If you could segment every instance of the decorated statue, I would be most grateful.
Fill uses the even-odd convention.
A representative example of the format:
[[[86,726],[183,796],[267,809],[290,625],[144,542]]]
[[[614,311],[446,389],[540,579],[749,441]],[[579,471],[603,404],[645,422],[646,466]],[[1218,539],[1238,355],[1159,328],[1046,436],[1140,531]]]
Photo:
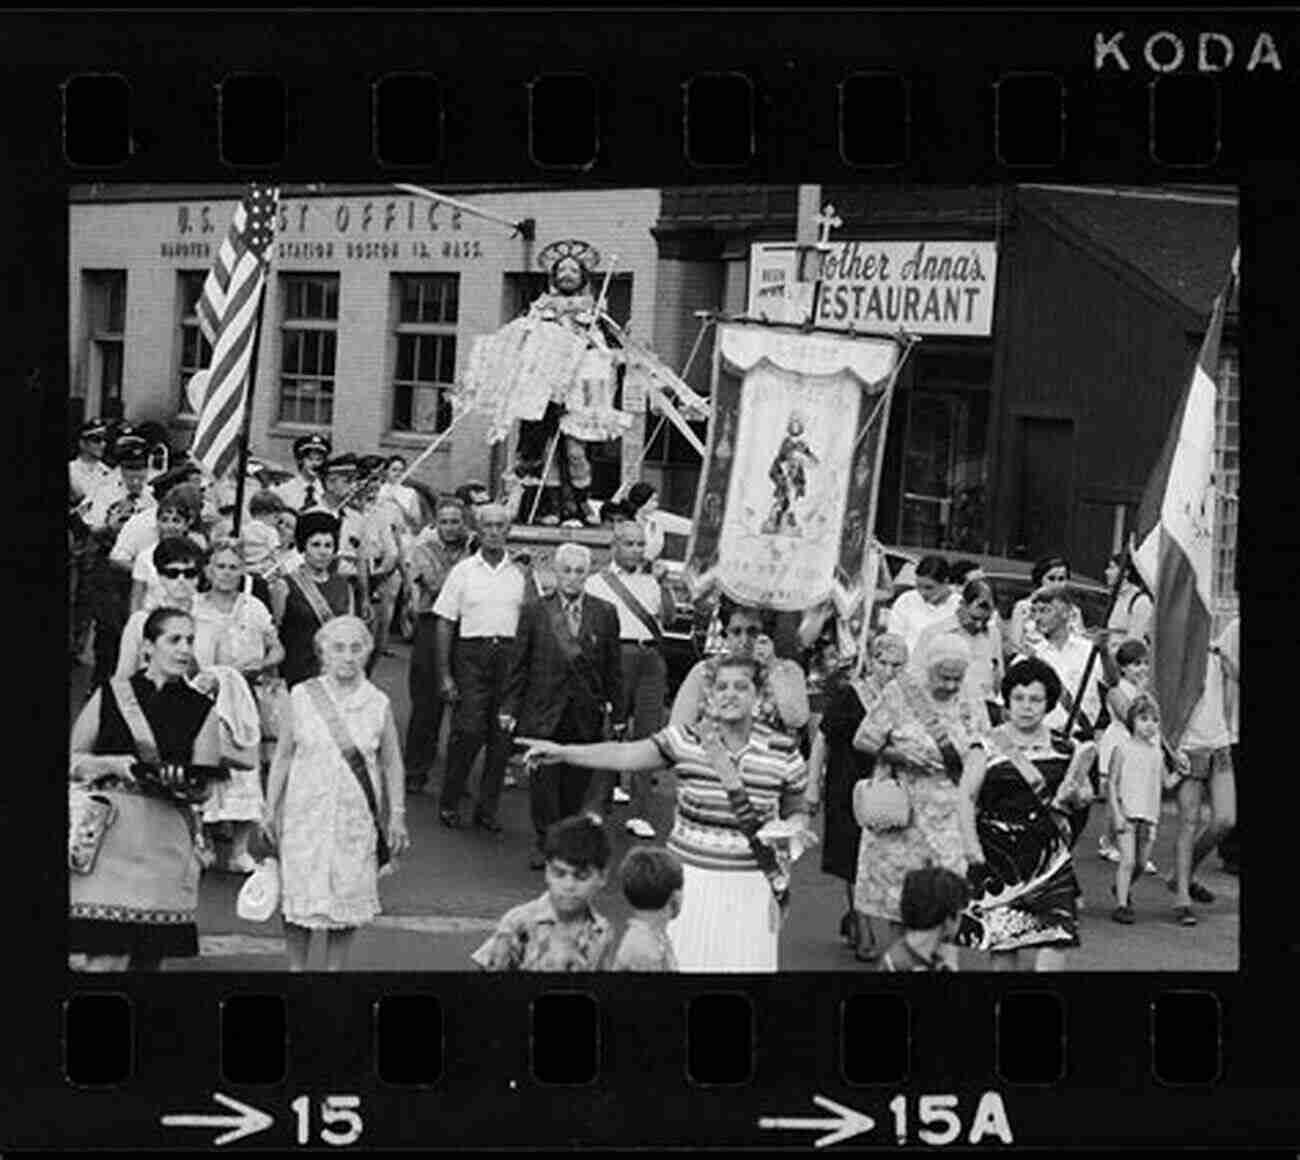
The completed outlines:
[[[820,461],[809,446],[804,436],[804,418],[796,412],[788,418],[787,430],[769,471],[774,490],[773,505],[769,516],[762,529],[767,534],[800,534],[795,512],[795,501],[805,498],[809,468]]]

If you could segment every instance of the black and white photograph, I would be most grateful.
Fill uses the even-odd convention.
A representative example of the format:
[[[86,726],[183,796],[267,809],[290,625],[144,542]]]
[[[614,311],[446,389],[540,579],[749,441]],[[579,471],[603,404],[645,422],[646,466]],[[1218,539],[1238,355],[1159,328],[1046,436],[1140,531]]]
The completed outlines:
[[[1239,965],[1238,715],[1239,201],[1235,186],[1184,184],[430,185],[76,183],[68,189],[68,967],[84,972],[1237,972]]]

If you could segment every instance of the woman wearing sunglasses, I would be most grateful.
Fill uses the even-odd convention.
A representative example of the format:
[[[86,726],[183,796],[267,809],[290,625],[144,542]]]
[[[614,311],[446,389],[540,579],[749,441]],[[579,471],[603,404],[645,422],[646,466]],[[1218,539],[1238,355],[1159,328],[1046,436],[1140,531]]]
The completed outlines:
[[[155,606],[133,612],[123,631],[115,676],[127,680],[145,664],[142,649],[144,624],[153,607],[171,607],[187,613],[192,612],[203,563],[203,551],[185,535],[162,540],[153,551],[160,592]]]
[[[146,545],[136,556],[131,568],[132,582],[131,611],[149,610],[164,603],[164,586],[158,574],[158,565],[154,557],[157,545],[174,538],[188,538],[200,548],[205,546],[199,529],[201,509],[201,497],[198,489],[187,484],[172,489],[159,503],[155,512],[156,538],[153,544]]]

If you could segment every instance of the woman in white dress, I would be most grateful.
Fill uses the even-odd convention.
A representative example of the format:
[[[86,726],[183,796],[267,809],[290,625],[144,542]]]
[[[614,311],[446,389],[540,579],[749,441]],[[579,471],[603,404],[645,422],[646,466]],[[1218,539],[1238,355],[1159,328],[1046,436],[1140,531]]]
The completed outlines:
[[[313,930],[325,931],[325,964],[328,971],[343,970],[357,929],[379,914],[378,876],[386,855],[394,858],[409,846],[405,822],[403,764],[390,701],[363,675],[374,641],[364,623],[356,616],[341,616],[328,621],[315,636],[323,675],[300,682],[291,692],[288,719],[282,727],[269,781],[263,826],[269,840],[279,848],[282,881],[281,906],[291,971],[307,969]]]
[[[586,768],[638,772],[673,766],[677,784],[677,812],[667,847],[683,861],[683,908],[667,928],[681,972],[775,972],[778,968],[778,937],[789,896],[790,860],[806,842],[806,763],[788,739],[755,721],[761,679],[753,658],[732,656],[720,659],[712,676],[710,714],[697,724],[670,725],[650,738],[623,743],[561,744],[541,739],[519,738],[516,743],[527,747],[525,762],[565,763]]]
[[[192,608],[196,628],[194,652],[200,671],[219,665],[237,670],[254,693],[269,673],[285,655],[269,609],[249,591],[242,547],[238,540],[226,539],[214,544],[206,569],[211,588],[195,597]],[[219,783],[205,802],[203,820],[217,852],[217,864],[236,873],[250,873],[256,867],[246,848],[254,826],[263,816],[264,802],[259,769],[232,769],[229,782]]]

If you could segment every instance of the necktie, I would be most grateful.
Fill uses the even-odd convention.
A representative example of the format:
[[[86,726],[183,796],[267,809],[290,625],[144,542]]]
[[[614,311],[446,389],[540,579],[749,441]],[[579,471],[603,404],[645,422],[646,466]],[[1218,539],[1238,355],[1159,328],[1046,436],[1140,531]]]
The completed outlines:
[[[308,483],[306,489],[304,503],[304,508],[309,508],[315,505],[316,501],[315,487],[314,483]]]
[[[572,633],[575,638],[579,637],[581,619],[580,608],[580,604],[578,600],[570,600],[566,602],[566,610],[569,626]]]

